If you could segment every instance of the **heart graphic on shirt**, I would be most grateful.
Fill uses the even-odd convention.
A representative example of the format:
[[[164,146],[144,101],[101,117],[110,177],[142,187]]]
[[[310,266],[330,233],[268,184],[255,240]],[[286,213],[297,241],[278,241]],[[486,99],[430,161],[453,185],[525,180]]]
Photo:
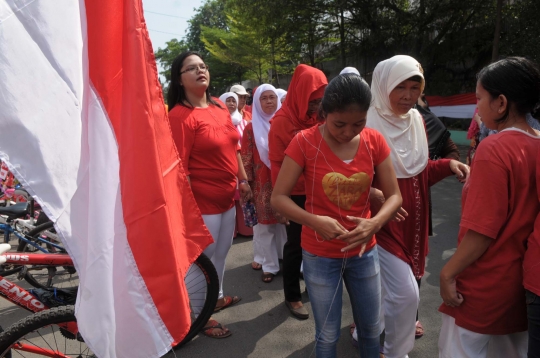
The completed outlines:
[[[364,172],[354,174],[349,177],[347,177],[342,174],[334,172],[330,172],[323,177],[322,182],[323,190],[331,202],[344,209],[349,210],[359,199],[363,192],[364,192],[369,188],[370,182],[370,177]]]

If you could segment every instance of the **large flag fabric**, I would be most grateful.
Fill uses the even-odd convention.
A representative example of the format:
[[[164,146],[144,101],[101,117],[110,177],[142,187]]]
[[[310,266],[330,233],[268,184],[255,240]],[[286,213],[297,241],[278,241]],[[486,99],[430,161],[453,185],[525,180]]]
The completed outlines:
[[[85,340],[98,357],[159,357],[185,336],[190,326],[189,303],[183,279],[188,268],[212,239],[204,224],[186,179],[174,144],[163,101],[153,53],[139,0],[0,0],[0,156],[55,223],[63,242],[74,261],[80,280],[76,311],[79,327]]]

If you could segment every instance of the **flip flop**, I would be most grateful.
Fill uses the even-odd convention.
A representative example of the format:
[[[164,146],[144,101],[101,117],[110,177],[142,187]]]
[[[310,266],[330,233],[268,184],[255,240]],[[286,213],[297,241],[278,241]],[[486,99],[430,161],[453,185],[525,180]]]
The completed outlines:
[[[271,273],[269,273],[263,272],[262,276],[262,280],[263,282],[268,283],[272,282],[275,275]]]
[[[223,297],[224,301],[224,304],[221,306],[217,307],[217,305],[215,309],[214,308],[214,312],[217,312],[224,309],[229,307],[237,303],[241,300],[241,298],[237,296],[225,296]]]
[[[252,262],[251,266],[253,270],[261,270],[262,268],[262,264],[260,264],[256,262]]]
[[[228,331],[225,333],[221,335],[213,335],[212,332],[213,329],[219,329],[223,331],[225,331],[225,330],[221,324],[214,320],[209,320],[207,324],[211,324],[210,326],[206,326],[202,329],[202,333],[207,337],[219,339],[228,337],[232,335],[232,332]]]

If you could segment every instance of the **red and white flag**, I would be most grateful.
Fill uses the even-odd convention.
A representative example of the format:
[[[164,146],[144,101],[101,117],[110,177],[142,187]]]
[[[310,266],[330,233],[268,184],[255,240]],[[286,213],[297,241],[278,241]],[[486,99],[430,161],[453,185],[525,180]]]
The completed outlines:
[[[69,253],[73,258],[81,281],[75,311],[85,340],[98,357],[159,357],[185,336],[190,326],[188,298],[184,284],[184,276],[190,264],[212,240],[204,224],[186,179],[174,144],[163,101],[153,53],[140,0],[0,0],[0,159],[7,162],[11,171],[40,203],[48,216],[55,222]]]

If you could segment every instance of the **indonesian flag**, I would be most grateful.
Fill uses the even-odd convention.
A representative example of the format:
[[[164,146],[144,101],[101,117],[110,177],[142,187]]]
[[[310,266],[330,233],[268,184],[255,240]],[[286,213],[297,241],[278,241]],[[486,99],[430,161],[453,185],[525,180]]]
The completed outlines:
[[[467,94],[462,94],[445,97],[437,96],[426,96],[426,100],[428,101],[430,111],[439,117],[460,118],[472,118],[476,108],[476,97],[475,93],[465,93]]]
[[[212,239],[204,224],[186,179],[172,136],[162,96],[153,53],[140,0],[0,0],[0,157],[56,224],[64,244],[74,261],[80,280],[76,309],[80,330],[85,340],[98,357],[159,357],[185,336],[190,327],[189,304],[183,278],[188,268]]]

